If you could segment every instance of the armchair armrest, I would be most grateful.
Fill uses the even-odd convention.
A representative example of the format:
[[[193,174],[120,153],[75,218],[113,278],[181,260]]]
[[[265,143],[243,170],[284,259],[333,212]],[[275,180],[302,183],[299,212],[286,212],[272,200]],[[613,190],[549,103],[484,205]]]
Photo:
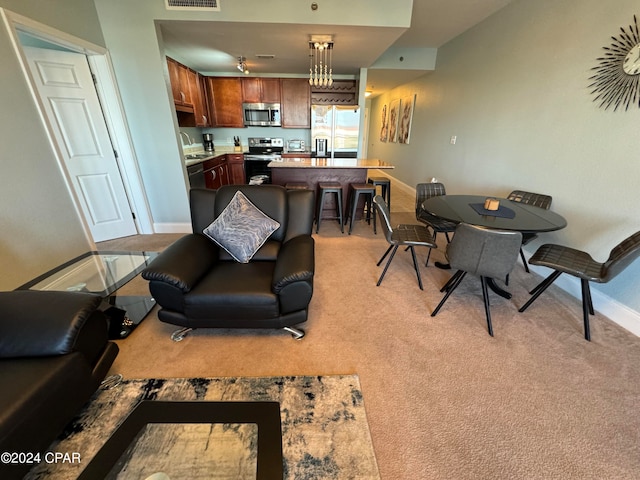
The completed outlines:
[[[189,292],[206,273],[217,260],[219,253],[219,247],[203,235],[197,234],[189,234],[179,239],[163,251],[152,262],[141,274],[143,278],[150,281],[163,282],[177,288],[184,293]]]
[[[296,282],[312,280],[315,268],[314,241],[310,235],[301,235],[286,242],[282,245],[276,261],[272,283],[272,288],[274,293],[278,293],[287,286]]]
[[[59,355],[67,354],[77,350],[80,334],[88,320],[98,308],[102,300],[100,296],[87,293],[46,291],[17,290],[6,292],[0,292],[0,358],[35,357]],[[107,324],[105,318],[103,335],[105,343],[107,339]],[[98,325],[92,325],[90,329],[98,328]]]

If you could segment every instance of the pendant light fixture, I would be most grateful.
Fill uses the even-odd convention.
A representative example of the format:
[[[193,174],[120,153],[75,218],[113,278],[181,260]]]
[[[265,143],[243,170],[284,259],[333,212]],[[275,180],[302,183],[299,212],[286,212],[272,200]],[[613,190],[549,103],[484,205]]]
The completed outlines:
[[[309,43],[310,73],[309,71],[309,84],[313,86],[331,86],[333,82],[332,73],[332,62],[333,40],[331,35],[311,35]]]

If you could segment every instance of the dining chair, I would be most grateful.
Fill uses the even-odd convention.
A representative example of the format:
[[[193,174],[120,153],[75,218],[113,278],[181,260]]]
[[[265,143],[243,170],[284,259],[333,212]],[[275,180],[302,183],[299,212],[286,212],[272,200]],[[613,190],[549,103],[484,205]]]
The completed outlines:
[[[452,293],[457,288],[468,273],[479,277],[482,288],[484,305],[489,335],[493,336],[493,332],[488,291],[488,279],[504,279],[509,273],[517,261],[518,253],[522,240],[522,233],[515,231],[507,231],[491,229],[462,223],[457,226],[452,241],[447,245],[446,255],[451,266],[456,272],[440,291],[447,291],[439,304],[431,314],[432,318],[436,315]]]
[[[640,230],[621,242],[612,249],[607,260],[603,263],[595,261],[587,252],[556,244],[545,244],[540,247],[529,260],[530,264],[544,266],[555,270],[529,293],[533,296],[518,310],[523,313],[562,273],[567,273],[580,279],[582,296],[584,335],[586,340],[591,341],[589,318],[594,312],[589,282],[607,283],[620,273],[640,255]]]
[[[552,197],[548,195],[518,190],[513,190],[506,199],[513,201],[541,208],[548,210],[550,208],[552,201]],[[538,235],[534,233],[523,233],[522,246],[526,245],[535,239]],[[520,254],[526,273],[530,272],[523,250],[520,247]]]
[[[426,226],[415,224],[401,224],[394,228],[391,227],[390,216],[388,208],[382,196],[376,195],[374,198],[375,207],[386,239],[389,244],[388,248],[377,264],[378,267],[391,252],[388,260],[378,281],[377,286],[381,284],[389,266],[395,255],[399,246],[406,246],[411,252],[414,267],[418,281],[419,287],[423,291],[423,286],[414,248],[417,246],[423,246],[428,247],[430,252],[432,248],[437,248],[435,241]]]
[[[437,196],[446,195],[446,190],[444,184],[436,181],[431,183],[420,183],[416,185],[416,201],[415,205],[416,219],[420,222],[425,224],[433,230],[434,243],[438,233],[444,233],[448,244],[450,241],[449,233],[455,232],[457,224],[454,222],[437,217],[426,212],[422,207],[424,201],[432,197]],[[428,266],[430,251],[425,264],[425,266]]]

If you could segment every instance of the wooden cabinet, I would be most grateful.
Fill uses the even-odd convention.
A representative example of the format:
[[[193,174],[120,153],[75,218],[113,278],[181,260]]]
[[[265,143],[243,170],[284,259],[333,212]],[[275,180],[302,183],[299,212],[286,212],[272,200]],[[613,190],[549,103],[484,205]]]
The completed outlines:
[[[227,160],[225,155],[221,155],[204,162],[203,165],[206,188],[213,189],[217,189],[222,186],[230,184],[228,170]]]
[[[229,183],[233,185],[238,185],[245,184],[246,182],[244,164],[244,154],[226,154],[229,179]]]
[[[180,126],[191,127],[207,127],[211,126],[209,118],[208,107],[203,82],[203,77],[197,72],[168,57],[166,57],[174,102],[178,118],[178,122]]]
[[[204,79],[198,72],[188,69],[187,73],[194,113],[194,122],[196,127],[209,127],[210,125],[208,109],[203,83]]]
[[[193,105],[189,81],[189,70],[187,67],[168,57],[166,57],[173,97],[177,112],[178,111],[187,112],[193,112]]]
[[[310,87],[308,79],[302,78],[282,78],[281,83],[281,120],[283,128],[311,128],[310,121],[311,98]]]
[[[251,78],[242,78],[242,86],[243,102],[248,103],[281,103],[280,78]]]
[[[206,91],[209,104],[209,111],[211,115],[211,125],[215,127],[229,127],[240,128],[244,127],[242,107],[242,93],[241,80],[236,77],[206,77],[206,81],[207,87]]]

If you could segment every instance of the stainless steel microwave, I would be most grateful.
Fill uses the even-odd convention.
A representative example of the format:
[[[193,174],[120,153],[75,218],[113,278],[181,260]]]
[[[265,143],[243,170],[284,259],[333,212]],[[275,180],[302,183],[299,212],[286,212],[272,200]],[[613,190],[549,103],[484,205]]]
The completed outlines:
[[[280,107],[280,103],[243,103],[243,108],[244,126],[281,126]]]

